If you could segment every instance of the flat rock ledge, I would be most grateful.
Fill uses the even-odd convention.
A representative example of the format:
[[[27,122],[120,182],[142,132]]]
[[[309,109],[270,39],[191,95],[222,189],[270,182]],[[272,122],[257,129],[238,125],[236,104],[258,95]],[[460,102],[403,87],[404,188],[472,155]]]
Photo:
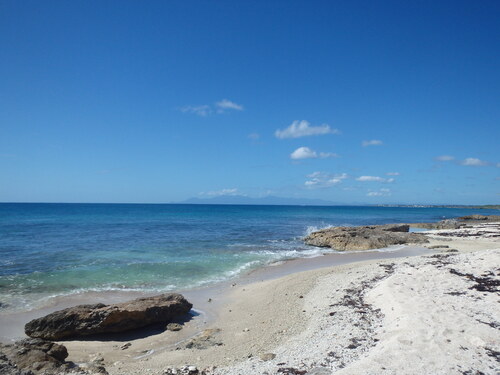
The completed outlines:
[[[476,224],[495,223],[500,222],[500,215],[482,215],[474,214],[451,219],[447,219],[436,222],[424,223],[411,223],[409,227],[417,228],[433,230],[450,229],[458,229],[466,227],[472,224]]]
[[[413,244],[427,243],[428,241],[425,235],[416,233],[409,233],[409,224],[390,224],[388,225],[381,225],[350,227],[333,227],[320,230],[312,233],[304,238],[305,244],[322,247],[329,247],[335,250],[341,251],[356,250],[368,250],[372,249],[383,248],[394,245]]]
[[[152,297],[142,298],[119,304],[107,305],[101,303],[89,305],[80,305],[55,312],[40,318],[31,321],[25,325],[25,332],[29,337],[51,340],[58,340],[105,333],[118,333],[140,328],[157,323],[168,323],[176,318],[188,313],[193,306],[181,294],[171,293]]]

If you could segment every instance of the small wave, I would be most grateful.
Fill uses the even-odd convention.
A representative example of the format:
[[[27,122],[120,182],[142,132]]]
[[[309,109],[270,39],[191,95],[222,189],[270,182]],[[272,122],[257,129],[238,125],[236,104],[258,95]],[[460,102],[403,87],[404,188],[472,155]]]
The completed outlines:
[[[281,259],[304,258],[310,258],[314,257],[321,256],[326,253],[335,252],[331,249],[319,248],[314,248],[310,249],[296,250],[298,249],[283,251],[263,250],[251,252],[252,253],[261,256],[263,255],[272,257],[276,259]]]

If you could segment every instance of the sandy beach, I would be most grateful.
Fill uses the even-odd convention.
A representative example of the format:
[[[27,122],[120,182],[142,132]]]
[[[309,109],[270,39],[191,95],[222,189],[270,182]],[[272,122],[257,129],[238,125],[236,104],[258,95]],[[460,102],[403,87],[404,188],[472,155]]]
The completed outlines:
[[[194,304],[199,314],[185,324],[181,331],[149,331],[138,336],[124,335],[95,339],[63,341],[69,352],[69,360],[80,364],[92,362],[104,365],[109,374],[140,374],[187,373],[195,371],[217,374],[496,374],[499,370],[500,335],[498,330],[500,319],[498,284],[500,261],[500,224],[475,225],[468,229],[429,231],[430,242],[423,255],[399,257],[397,252],[387,254],[387,259],[375,259],[329,267],[324,256],[300,262],[323,262],[306,271],[296,272],[301,266],[280,265],[244,277],[234,285],[222,289],[193,292]]]

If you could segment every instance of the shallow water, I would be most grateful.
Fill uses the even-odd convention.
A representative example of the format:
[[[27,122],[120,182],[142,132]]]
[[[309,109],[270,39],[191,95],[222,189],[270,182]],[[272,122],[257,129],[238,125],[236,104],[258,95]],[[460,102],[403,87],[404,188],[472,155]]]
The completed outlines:
[[[0,204],[0,313],[27,310],[47,303],[54,297],[92,291],[121,291],[158,292],[194,288],[233,278],[241,274],[275,262],[294,258],[315,257],[331,250],[320,249],[304,245],[301,238],[311,231],[328,226],[395,223],[400,222],[427,222],[476,213],[495,213],[487,210],[444,208],[345,207],[195,205],[70,204]]]

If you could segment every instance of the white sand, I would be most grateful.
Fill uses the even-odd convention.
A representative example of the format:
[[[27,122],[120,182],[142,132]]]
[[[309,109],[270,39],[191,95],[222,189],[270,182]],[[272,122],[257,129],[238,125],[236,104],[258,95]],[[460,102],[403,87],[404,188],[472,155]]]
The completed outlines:
[[[216,374],[284,374],[289,373],[332,374],[498,374],[500,370],[498,359],[500,348],[500,311],[498,286],[495,293],[472,288],[478,284],[465,275],[484,276],[499,283],[500,277],[500,244],[497,225],[488,236],[479,235],[471,239],[458,237],[464,232],[455,232],[456,236],[440,237],[438,231],[432,231],[433,240],[430,245],[445,245],[460,251],[424,256],[364,262],[297,273],[276,279],[234,287],[229,299],[219,307],[217,318],[207,327],[221,329],[208,341],[221,344],[202,349],[186,349],[183,343],[166,348],[164,343],[187,338],[186,334],[192,328],[188,322],[185,332],[167,332],[131,341],[130,349],[120,350],[121,342],[74,341],[65,343],[70,353],[70,359],[79,362],[87,361],[99,351],[110,374],[162,374],[166,368],[192,364],[200,368],[211,368],[209,372]],[[275,359],[263,361],[260,356],[266,353],[274,353]]]

